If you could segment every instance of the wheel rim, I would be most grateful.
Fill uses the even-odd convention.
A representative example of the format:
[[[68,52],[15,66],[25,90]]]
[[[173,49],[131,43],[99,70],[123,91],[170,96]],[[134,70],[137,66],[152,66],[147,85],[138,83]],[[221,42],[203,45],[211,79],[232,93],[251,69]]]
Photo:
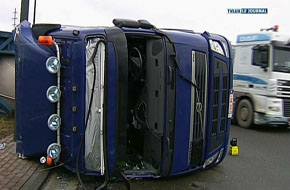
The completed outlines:
[[[242,107],[241,112],[241,118],[243,121],[247,121],[249,117],[249,111],[247,107]]]

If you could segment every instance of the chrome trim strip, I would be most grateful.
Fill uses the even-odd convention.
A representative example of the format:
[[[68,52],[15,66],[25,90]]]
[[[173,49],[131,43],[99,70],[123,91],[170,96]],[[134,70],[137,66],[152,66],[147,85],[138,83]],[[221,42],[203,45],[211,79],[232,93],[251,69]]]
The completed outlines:
[[[192,146],[193,140],[193,129],[194,111],[195,113],[194,108],[195,92],[195,87],[193,86],[191,86],[191,104],[190,119],[190,123],[189,142],[188,159],[188,163],[192,162],[191,161]],[[195,51],[192,51],[192,75],[191,80],[194,81],[195,81],[195,70],[196,58]]]
[[[54,40],[54,45],[56,49],[57,54],[57,58],[59,61],[59,62],[61,66],[61,61],[60,50],[58,45]],[[59,69],[59,71],[57,73],[57,87],[58,87],[60,91],[61,87],[60,89],[61,84],[59,83],[61,83],[60,79],[61,75],[61,69]],[[61,133],[60,135],[61,131],[60,130],[61,126],[59,126],[59,128],[57,130],[57,145],[58,143],[61,147],[61,138],[60,140]],[[57,103],[57,114],[60,118],[61,109],[60,106],[61,106],[60,102],[60,98],[59,101]]]
[[[203,129],[202,134],[203,132],[203,137],[205,140],[205,130],[207,110],[207,98],[208,82],[208,71],[207,58],[205,54],[205,81],[204,85],[205,83],[204,91],[205,89],[204,96],[204,106],[203,104],[204,112],[203,127]]]

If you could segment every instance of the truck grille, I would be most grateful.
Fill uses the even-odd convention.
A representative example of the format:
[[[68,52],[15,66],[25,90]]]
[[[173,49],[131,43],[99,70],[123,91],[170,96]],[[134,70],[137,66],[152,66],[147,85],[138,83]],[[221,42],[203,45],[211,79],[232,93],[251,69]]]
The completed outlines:
[[[201,165],[202,158],[203,152],[204,137],[205,125],[206,103],[207,83],[207,67],[206,54],[192,51],[192,80],[195,80],[198,89],[192,86],[191,95],[191,107],[190,140],[189,161],[193,166]]]
[[[282,84],[279,86],[290,86],[290,81],[286,80],[280,80],[279,78],[278,82]]]
[[[283,113],[284,117],[290,117],[290,99],[283,99]]]
[[[279,97],[283,97],[287,98],[290,97],[290,81],[286,80],[280,80],[280,79],[276,82],[278,82],[277,87],[277,94]]]
[[[228,110],[227,106],[229,85],[229,75],[228,71],[227,64],[221,60],[215,59],[214,64],[214,72],[213,87],[214,91],[213,98],[213,117],[211,123],[212,121],[212,129],[211,136],[216,136],[216,135],[224,133],[225,131]]]

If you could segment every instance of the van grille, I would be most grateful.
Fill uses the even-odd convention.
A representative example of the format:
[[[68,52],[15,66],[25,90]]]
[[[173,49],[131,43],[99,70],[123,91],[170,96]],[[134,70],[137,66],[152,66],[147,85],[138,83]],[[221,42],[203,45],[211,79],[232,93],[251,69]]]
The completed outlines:
[[[192,65],[192,74],[193,72],[192,78],[196,83],[198,89],[192,86],[191,97],[192,97],[191,102],[191,116],[190,143],[189,162],[196,166],[201,164],[203,152],[204,137],[205,127],[206,102],[207,84],[207,67],[206,54],[198,52],[193,52],[192,55],[193,62]]]
[[[213,110],[212,127],[212,131],[211,136],[216,136],[218,132],[220,133],[224,133],[227,117],[228,109],[227,111],[228,91],[228,81],[229,76],[228,73],[228,69],[226,63],[217,59],[215,59],[214,64],[214,76],[213,87],[214,91],[213,98]]]
[[[214,66],[213,70],[214,74],[212,83],[213,87],[212,108],[212,118],[211,122],[212,130],[211,132],[212,142],[211,150],[213,150],[220,146],[223,141],[225,130],[226,132],[226,125],[228,113],[228,107],[227,107],[229,96],[228,98],[229,90],[229,75],[228,68],[226,62],[222,61],[218,59],[214,59]]]
[[[195,87],[194,92],[195,90],[194,99],[194,108],[195,108],[194,112],[193,124],[194,134],[193,139],[197,140],[199,139],[203,139],[204,127],[204,122],[205,102],[205,96],[206,88],[205,90],[206,84],[206,70],[205,55],[201,53],[197,53],[197,63],[195,67],[195,75],[197,87],[199,88],[198,91]],[[198,102],[200,102],[201,108],[201,113],[198,112]]]

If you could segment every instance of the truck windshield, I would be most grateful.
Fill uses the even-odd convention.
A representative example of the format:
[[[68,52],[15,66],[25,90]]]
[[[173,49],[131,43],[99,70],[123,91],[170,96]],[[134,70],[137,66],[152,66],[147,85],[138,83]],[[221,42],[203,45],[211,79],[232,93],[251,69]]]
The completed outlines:
[[[278,46],[274,47],[274,48],[273,71],[281,72],[285,72],[290,73],[290,47],[276,47]]]

